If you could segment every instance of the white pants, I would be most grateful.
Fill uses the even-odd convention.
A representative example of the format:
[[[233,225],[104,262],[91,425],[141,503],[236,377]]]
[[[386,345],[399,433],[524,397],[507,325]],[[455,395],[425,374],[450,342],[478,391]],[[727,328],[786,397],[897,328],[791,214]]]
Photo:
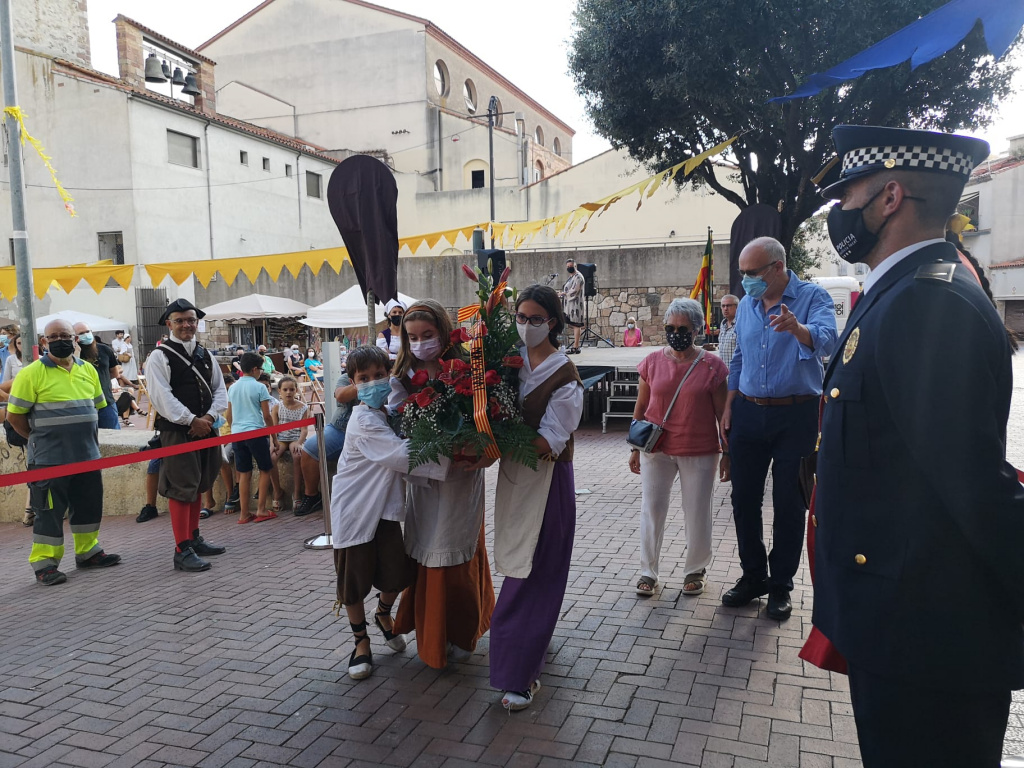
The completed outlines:
[[[696,456],[671,456],[659,453],[641,453],[642,504],[640,532],[641,542],[641,574],[657,581],[660,557],[671,490],[678,475],[685,523],[686,551],[684,575],[696,574],[708,566],[712,557],[712,494],[720,457],[718,453]]]

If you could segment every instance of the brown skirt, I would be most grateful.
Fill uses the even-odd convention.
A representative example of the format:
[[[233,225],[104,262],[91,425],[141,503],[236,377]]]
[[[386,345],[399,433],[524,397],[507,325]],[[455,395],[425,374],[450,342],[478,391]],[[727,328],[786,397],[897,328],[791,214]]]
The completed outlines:
[[[417,564],[415,582],[403,592],[395,620],[395,632],[404,634],[415,631],[418,655],[430,667],[441,669],[447,665],[447,642],[467,651],[474,651],[480,637],[488,631],[495,602],[493,586],[485,545],[484,530],[482,525],[475,553],[469,562],[454,566],[430,568]]]
[[[337,599],[345,606],[362,604],[373,588],[383,593],[399,593],[414,582],[415,562],[406,554],[401,525],[398,521],[380,520],[373,540],[350,547],[334,550],[334,558],[337,576]]]

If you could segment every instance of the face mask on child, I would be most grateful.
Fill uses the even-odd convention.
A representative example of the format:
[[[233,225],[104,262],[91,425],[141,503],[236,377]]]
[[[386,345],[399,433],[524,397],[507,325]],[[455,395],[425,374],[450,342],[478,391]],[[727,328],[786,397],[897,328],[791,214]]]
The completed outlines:
[[[357,388],[358,399],[373,409],[379,409],[387,399],[391,389],[390,382],[387,378],[379,380],[360,384]]]
[[[410,342],[410,349],[413,355],[420,361],[431,361],[438,357],[441,351],[440,339],[435,338],[422,341]]]

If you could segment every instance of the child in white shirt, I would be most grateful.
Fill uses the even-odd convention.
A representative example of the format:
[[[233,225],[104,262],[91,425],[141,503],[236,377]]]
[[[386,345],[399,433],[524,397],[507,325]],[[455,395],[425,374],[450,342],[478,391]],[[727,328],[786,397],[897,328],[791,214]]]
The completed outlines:
[[[357,388],[359,404],[353,409],[333,485],[330,509],[337,580],[337,599],[345,607],[357,644],[350,657],[348,672],[352,679],[363,679],[372,673],[372,658],[363,603],[373,587],[380,590],[374,620],[391,650],[400,651],[406,647],[405,636],[394,634],[391,610],[400,592],[412,583],[415,573],[414,564],[406,554],[401,524],[405,516],[405,492],[403,480],[414,483],[421,478],[441,480],[446,478],[449,462],[444,458],[441,464],[423,464],[409,474],[408,444],[391,430],[384,407],[390,391],[388,354],[376,346],[362,346],[351,352],[345,361],[348,376]]]

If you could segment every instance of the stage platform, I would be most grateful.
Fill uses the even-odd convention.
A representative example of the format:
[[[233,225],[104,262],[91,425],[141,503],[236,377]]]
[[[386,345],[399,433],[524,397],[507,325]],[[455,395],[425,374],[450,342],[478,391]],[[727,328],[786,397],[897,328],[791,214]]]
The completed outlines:
[[[663,347],[657,346],[625,347],[610,348],[604,345],[594,347],[583,347],[578,355],[568,356],[580,368],[598,367],[617,368],[634,368],[645,357],[653,351]]]

